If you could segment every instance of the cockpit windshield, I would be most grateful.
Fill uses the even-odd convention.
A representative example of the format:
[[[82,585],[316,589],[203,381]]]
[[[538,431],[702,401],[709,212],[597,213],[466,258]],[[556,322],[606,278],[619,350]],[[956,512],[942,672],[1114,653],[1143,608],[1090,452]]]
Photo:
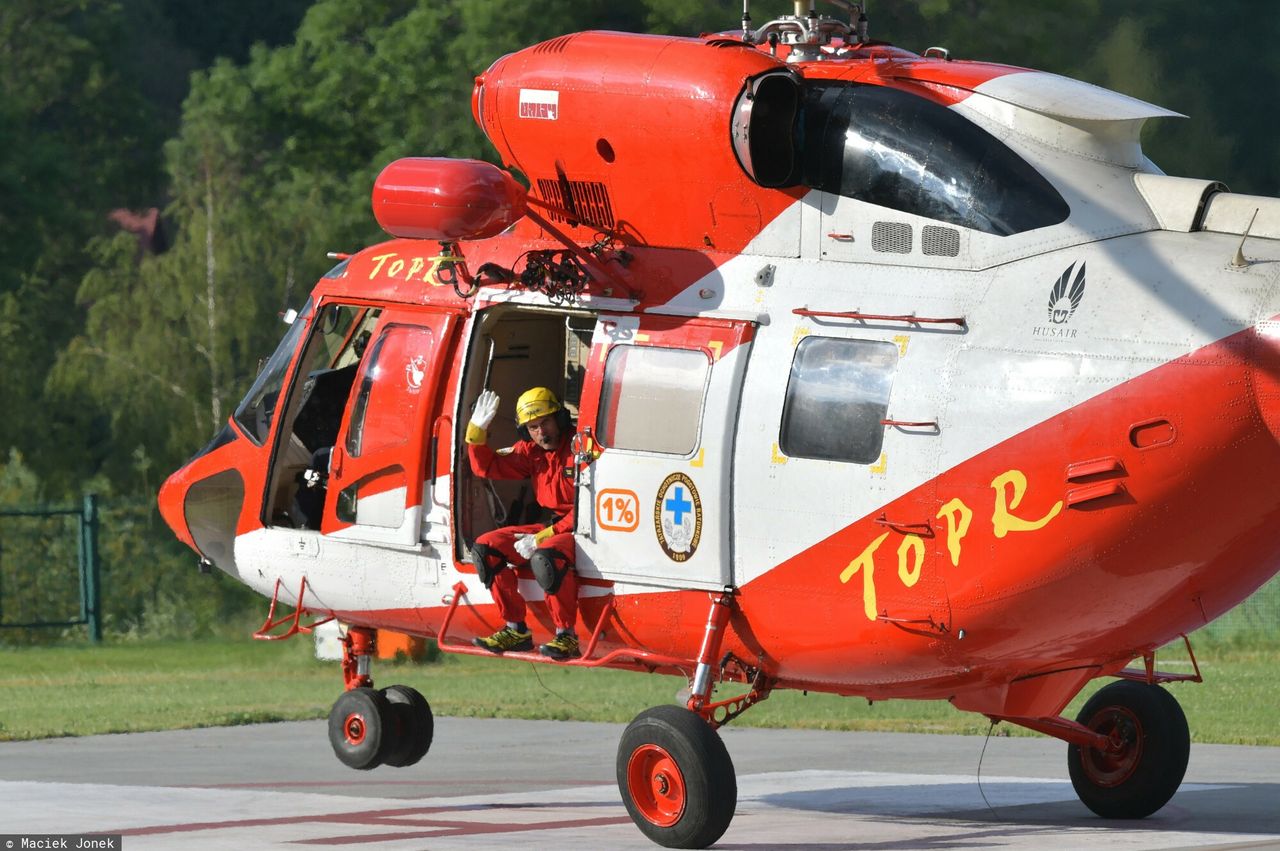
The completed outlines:
[[[234,419],[249,437],[261,446],[267,439],[278,403],[288,367],[313,310],[313,302],[309,300],[294,320],[275,351],[262,370],[235,412]]]

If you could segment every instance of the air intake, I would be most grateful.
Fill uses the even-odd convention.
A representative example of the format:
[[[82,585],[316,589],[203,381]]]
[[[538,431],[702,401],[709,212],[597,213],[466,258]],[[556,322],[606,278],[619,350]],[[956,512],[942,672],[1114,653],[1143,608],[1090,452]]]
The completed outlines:
[[[953,228],[925,225],[922,230],[922,250],[925,255],[933,256],[956,257],[959,253],[959,231]]]
[[[872,248],[875,252],[906,254],[912,252],[913,235],[912,228],[909,224],[880,221],[873,224],[872,231]]]
[[[576,34],[569,34],[546,41],[534,46],[531,50],[535,53],[562,53],[574,38]]]
[[[573,215],[549,211],[549,217],[553,222],[583,224],[603,228],[614,228],[615,220],[608,191],[604,183],[584,181],[537,179],[538,194],[550,204]]]

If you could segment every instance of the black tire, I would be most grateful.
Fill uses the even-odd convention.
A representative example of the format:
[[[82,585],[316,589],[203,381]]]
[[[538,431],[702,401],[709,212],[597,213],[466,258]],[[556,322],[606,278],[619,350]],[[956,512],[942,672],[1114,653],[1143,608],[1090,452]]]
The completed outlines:
[[[362,687],[346,691],[336,700],[330,712],[328,725],[330,742],[338,759],[350,767],[361,770],[369,770],[381,764],[381,753],[383,742],[387,737],[391,710],[387,700],[381,693],[371,688]]]
[[[719,735],[698,715],[680,706],[664,705],[643,711],[628,725],[620,741],[616,763],[617,782],[630,817],[651,841],[668,848],[705,848],[718,840],[728,827],[736,808],[736,779],[732,761]]]
[[[1145,818],[1162,808],[1173,796],[1182,782],[1189,759],[1190,737],[1186,718],[1175,698],[1160,687],[1134,681],[1117,681],[1099,690],[1085,705],[1077,717],[1078,722],[1092,730],[1117,737],[1124,745],[1114,753],[1072,745],[1068,749],[1068,767],[1073,786],[1080,800],[1092,811],[1103,818],[1122,819]]]
[[[384,738],[381,763],[394,767],[406,767],[416,764],[426,755],[432,743],[434,728],[433,714],[428,703],[420,693],[411,687],[393,684],[382,691],[390,707],[389,735]]]

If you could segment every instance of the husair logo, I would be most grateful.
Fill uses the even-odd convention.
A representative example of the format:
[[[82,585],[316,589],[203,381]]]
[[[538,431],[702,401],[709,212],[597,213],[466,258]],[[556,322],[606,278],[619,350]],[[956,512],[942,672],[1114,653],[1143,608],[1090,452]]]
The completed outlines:
[[[1065,324],[1076,311],[1082,300],[1085,288],[1085,266],[1084,262],[1072,283],[1071,276],[1075,264],[1073,262],[1052,287],[1048,303],[1048,315],[1051,322],[1058,325]]]

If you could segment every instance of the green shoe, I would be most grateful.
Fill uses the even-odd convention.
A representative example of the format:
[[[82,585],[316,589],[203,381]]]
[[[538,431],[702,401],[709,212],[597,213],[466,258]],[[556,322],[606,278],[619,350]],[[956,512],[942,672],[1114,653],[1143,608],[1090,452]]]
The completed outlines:
[[[488,637],[478,637],[473,640],[473,644],[495,654],[500,654],[507,652],[531,651],[533,649],[532,632],[522,632],[510,627],[505,627]]]
[[[540,646],[539,650],[542,655],[558,660],[564,660],[576,658],[580,656],[579,642],[577,636],[573,633],[563,633],[557,635],[553,640]]]

